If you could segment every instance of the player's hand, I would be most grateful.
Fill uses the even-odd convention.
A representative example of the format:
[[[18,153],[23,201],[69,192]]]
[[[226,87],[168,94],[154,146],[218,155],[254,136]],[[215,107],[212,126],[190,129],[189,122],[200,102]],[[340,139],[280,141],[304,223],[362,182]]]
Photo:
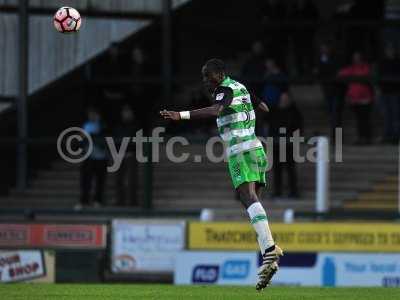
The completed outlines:
[[[168,111],[164,109],[165,110],[160,111],[161,116],[165,118],[163,119],[170,119],[176,121],[180,120],[181,119],[180,116],[179,112],[173,111]]]

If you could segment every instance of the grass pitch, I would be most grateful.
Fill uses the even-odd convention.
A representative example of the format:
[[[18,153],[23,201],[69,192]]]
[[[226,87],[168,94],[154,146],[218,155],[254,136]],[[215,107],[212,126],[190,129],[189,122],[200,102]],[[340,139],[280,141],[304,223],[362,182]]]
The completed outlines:
[[[159,300],[180,299],[189,300],[193,299],[204,300],[245,300],[262,299],[285,300],[320,299],[324,300],[329,299],[342,300],[377,300],[382,299],[387,300],[396,299],[400,299],[400,289],[388,288],[315,288],[293,287],[271,287],[258,294],[253,287],[207,286],[187,286],[157,285],[149,284],[145,285],[127,284],[121,285],[111,284],[10,284],[8,285],[0,285],[0,299],[9,300],[61,300],[65,299],[72,300],[115,300],[136,299],[141,300],[154,299]]]

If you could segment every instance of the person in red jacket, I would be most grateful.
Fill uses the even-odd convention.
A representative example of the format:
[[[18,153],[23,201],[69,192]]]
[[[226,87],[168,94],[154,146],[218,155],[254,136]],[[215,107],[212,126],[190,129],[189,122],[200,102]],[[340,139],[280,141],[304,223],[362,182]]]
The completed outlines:
[[[358,139],[356,143],[359,144],[367,144],[371,143],[372,134],[371,115],[374,99],[374,94],[373,89],[368,80],[371,75],[371,65],[364,61],[360,52],[355,52],[352,57],[352,64],[340,70],[339,73],[339,78],[347,78],[356,77],[347,84],[346,99],[352,108],[355,114],[357,125]]]

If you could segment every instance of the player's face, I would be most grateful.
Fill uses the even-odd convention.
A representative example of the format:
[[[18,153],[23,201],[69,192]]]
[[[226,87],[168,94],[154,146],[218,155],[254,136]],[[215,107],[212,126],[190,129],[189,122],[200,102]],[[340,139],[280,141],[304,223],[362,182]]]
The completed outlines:
[[[208,89],[212,92],[220,83],[223,79],[223,74],[219,74],[214,72],[209,71],[206,67],[203,67],[202,70],[203,82]]]

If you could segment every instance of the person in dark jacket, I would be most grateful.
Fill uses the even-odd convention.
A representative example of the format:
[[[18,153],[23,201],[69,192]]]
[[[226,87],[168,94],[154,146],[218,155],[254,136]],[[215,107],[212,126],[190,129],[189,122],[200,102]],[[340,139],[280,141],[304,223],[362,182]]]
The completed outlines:
[[[252,46],[251,52],[242,67],[241,72],[241,77],[243,81],[249,88],[251,90],[259,97],[261,93],[263,84],[262,79],[263,74],[264,75],[265,71],[265,67],[264,63],[265,59],[264,46],[260,41],[255,41]]]
[[[137,192],[137,178],[138,164],[136,158],[135,146],[134,143],[130,142],[127,148],[121,164],[119,168],[116,172],[117,202],[117,206],[134,206],[138,205]],[[134,137],[139,129],[135,115],[130,105],[126,104],[122,107],[120,114],[120,121],[114,131],[114,136],[116,140],[117,149],[121,149],[121,145],[124,139]]]
[[[344,103],[343,87],[338,84],[335,81],[339,66],[339,64],[330,46],[326,44],[321,44],[319,51],[318,60],[317,60],[314,71],[314,75],[318,76],[318,79],[322,81],[321,86],[324,99],[326,103],[330,121],[331,133],[331,137],[334,141],[335,135],[335,129],[342,126],[342,118]]]
[[[278,64],[275,59],[269,58],[265,61],[266,72],[264,80],[264,84],[262,94],[262,99],[268,106],[272,110],[277,106],[280,100],[281,95],[288,92],[288,77]]]
[[[290,98],[288,93],[284,93],[280,98],[279,104],[271,115],[270,122],[270,136],[273,137],[273,157],[274,197],[278,197],[282,196],[282,174],[284,169],[286,169],[288,174],[289,188],[289,192],[288,196],[291,198],[298,198],[299,194],[297,181],[296,164],[294,160],[293,145],[290,140],[296,130],[300,130],[299,134],[301,134],[303,127],[303,117],[296,104]],[[287,153],[279,154],[284,151]],[[284,159],[280,159],[282,155]],[[283,138],[283,143],[281,142]]]
[[[278,64],[275,58],[267,58],[265,62],[265,66],[266,70],[264,80],[263,91],[262,89],[261,99],[269,108],[271,112],[271,115],[273,115],[276,108],[279,104],[280,99],[283,94],[288,92],[289,87],[288,84],[288,76],[281,68]],[[260,122],[256,124],[257,128],[256,131],[258,135],[265,135],[263,124]],[[266,115],[260,116],[259,120],[266,119],[268,124],[269,114]]]

